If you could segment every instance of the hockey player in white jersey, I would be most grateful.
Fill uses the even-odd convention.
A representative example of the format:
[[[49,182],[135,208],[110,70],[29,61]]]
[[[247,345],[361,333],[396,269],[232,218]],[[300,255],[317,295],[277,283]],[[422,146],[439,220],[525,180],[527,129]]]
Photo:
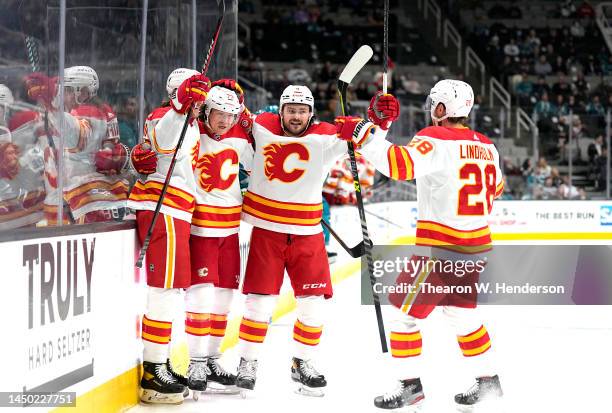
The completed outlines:
[[[305,86],[290,85],[281,93],[279,114],[263,113],[255,118],[252,131],[256,149],[249,185],[243,201],[242,219],[254,226],[242,292],[246,295],[245,309],[239,331],[239,353],[241,357],[236,385],[241,388],[251,390],[255,387],[258,356],[261,350],[286,270],[292,285],[297,303],[297,318],[293,328],[294,352],[291,369],[291,378],[300,384],[299,390],[307,394],[322,395],[321,389],[327,385],[326,377],[314,368],[313,362],[323,330],[325,307],[325,300],[333,295],[328,260],[321,226],[322,208],[322,187],[328,172],[333,164],[347,152],[346,144],[336,138],[337,129],[334,125],[314,120],[314,101],[311,91]],[[381,140],[387,132],[377,129]],[[366,135],[370,130],[362,130]]]
[[[206,389],[208,370],[206,364],[191,360],[188,370],[188,380],[183,382],[169,371],[168,362],[173,316],[177,308],[182,308],[181,290],[186,289],[186,310],[196,324],[205,317],[200,309],[203,304],[210,302],[207,288],[202,288],[203,278],[193,278],[189,243],[191,222],[195,207],[196,183],[194,174],[199,152],[200,136],[197,118],[200,108],[210,88],[210,81],[199,73],[193,74],[182,72],[187,76],[176,90],[171,91],[170,107],[153,111],[161,116],[154,121],[154,127],[147,129],[146,139],[155,152],[154,157],[146,154],[138,159],[150,162],[155,159],[154,169],[146,178],[135,185],[130,195],[129,206],[137,210],[137,226],[139,238],[143,241],[151,222],[186,116],[190,118],[183,143],[177,155],[175,167],[154,228],[146,257],[148,296],[147,311],[142,321],[142,335],[144,347],[143,376],[141,380],[141,398],[144,402],[172,404],[183,402],[185,385],[195,391],[202,391]],[[149,119],[149,127],[153,119]]]
[[[362,146],[360,150],[382,173],[394,179],[417,179],[417,194],[418,212],[416,245],[431,246],[432,257],[443,259],[474,259],[491,248],[491,239],[487,218],[491,212],[493,200],[503,192],[503,183],[497,150],[487,137],[466,127],[466,121],[473,104],[473,90],[467,83],[455,80],[442,80],[433,87],[429,95],[430,112],[434,125],[419,131],[407,146],[398,146],[374,136],[365,141],[358,141],[351,136],[355,127],[368,127],[369,122],[364,120],[354,123],[345,119],[342,136]],[[391,331],[391,350],[400,380],[396,389],[375,399],[374,403],[378,408],[393,409],[417,405],[425,398],[420,378],[420,359],[422,343],[418,320],[426,318],[437,305],[435,300],[421,292],[417,294],[390,298],[392,303],[401,309]],[[464,300],[451,294],[438,300],[449,323],[455,330],[459,346],[465,358],[466,365],[476,377],[476,382],[472,388],[455,396],[455,402],[460,407],[477,405],[485,400],[501,396],[502,392],[500,384],[491,362],[491,342],[488,332],[476,314],[476,300]],[[384,111],[399,113],[399,103],[392,95],[377,95],[372,101],[369,115],[371,122],[388,129],[391,119],[385,118]],[[433,276],[433,272],[422,271],[420,283]]]
[[[38,144],[37,129],[41,126],[40,113],[32,110],[24,111],[26,104],[17,105],[10,90],[7,86],[0,84],[0,230],[6,230],[33,225],[40,221],[43,216],[43,205],[45,197],[45,190],[43,180],[43,154]]]

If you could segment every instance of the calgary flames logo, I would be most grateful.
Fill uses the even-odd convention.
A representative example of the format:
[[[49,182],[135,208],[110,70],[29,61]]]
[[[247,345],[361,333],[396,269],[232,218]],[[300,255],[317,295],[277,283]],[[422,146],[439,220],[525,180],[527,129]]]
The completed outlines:
[[[198,141],[194,146],[191,151],[190,156],[191,154],[191,158],[192,170],[196,171],[195,170],[197,166],[200,146],[200,142]]]
[[[296,181],[304,174],[305,170],[300,168],[295,168],[290,171],[285,170],[284,165],[288,157],[295,154],[300,161],[309,161],[309,153],[306,147],[299,143],[292,143],[284,144],[274,143],[268,145],[263,148],[263,154],[265,158],[264,171],[267,178],[271,181],[275,179],[288,183]]]
[[[197,168],[201,169],[199,180],[199,184],[206,192],[210,192],[215,189],[222,190],[226,190],[230,188],[237,176],[238,154],[232,149],[226,149],[218,153],[208,153],[199,158],[197,162]],[[235,166],[236,172],[229,174],[224,180],[222,172],[226,162],[230,162],[230,165]]]

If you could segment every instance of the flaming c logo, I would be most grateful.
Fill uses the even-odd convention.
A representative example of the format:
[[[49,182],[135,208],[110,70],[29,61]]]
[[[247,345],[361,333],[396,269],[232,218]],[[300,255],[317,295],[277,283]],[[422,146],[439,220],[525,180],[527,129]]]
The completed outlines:
[[[267,178],[271,181],[277,179],[283,182],[288,183],[296,181],[304,174],[305,170],[300,168],[295,168],[290,171],[285,170],[284,165],[288,157],[295,154],[300,161],[309,161],[309,153],[306,147],[299,143],[292,143],[284,144],[274,143],[268,145],[263,148],[263,154],[265,158],[264,171]]]
[[[226,149],[217,153],[207,153],[200,157],[197,162],[197,168],[201,169],[199,180],[199,184],[206,192],[210,192],[215,189],[222,190],[226,190],[230,188],[237,176],[238,156],[235,150],[231,149]],[[236,172],[230,174],[225,178],[223,178],[222,173],[223,168],[227,162],[236,166]]]

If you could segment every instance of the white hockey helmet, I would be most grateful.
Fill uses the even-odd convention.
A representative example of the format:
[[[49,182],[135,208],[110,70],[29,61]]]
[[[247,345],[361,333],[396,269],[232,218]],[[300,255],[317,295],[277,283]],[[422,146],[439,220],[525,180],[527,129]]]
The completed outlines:
[[[311,91],[307,86],[297,85],[288,85],[284,90],[281,95],[279,105],[279,112],[283,113],[282,112],[283,105],[289,103],[304,104],[309,106],[311,111],[311,117],[314,110],[314,99]]]
[[[11,91],[6,85],[2,84],[0,84],[0,104],[5,105],[9,105],[15,102],[14,101],[13,95]]]
[[[467,117],[472,109],[474,102],[474,94],[471,86],[465,82],[458,80],[445,79],[436,83],[431,90],[427,100],[427,105],[429,108],[432,119],[438,122],[450,117],[454,118]],[[436,108],[440,103],[444,104],[446,111],[445,115],[438,119],[435,115]]]
[[[67,86],[74,87],[78,95],[78,93],[82,87],[87,87],[90,94],[90,96],[96,96],[99,86],[99,81],[98,76],[94,69],[88,66],[74,66],[65,69],[64,74],[64,85]]]
[[[243,111],[243,106],[241,105],[235,92],[229,89],[218,86],[211,88],[207,95],[204,105],[204,112],[207,118],[213,108],[223,112],[229,113],[233,115],[238,115]]]
[[[167,79],[166,85],[166,89],[169,99],[173,99],[175,90],[187,79],[201,72],[186,68],[177,68],[171,72]]]

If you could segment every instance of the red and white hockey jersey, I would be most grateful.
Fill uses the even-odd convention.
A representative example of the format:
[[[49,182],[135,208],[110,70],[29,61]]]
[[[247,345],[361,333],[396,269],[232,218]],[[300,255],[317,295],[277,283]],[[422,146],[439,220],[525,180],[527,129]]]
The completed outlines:
[[[121,208],[126,206],[127,196],[129,189],[129,181],[120,175],[107,176],[96,171],[94,159],[95,154],[107,140],[117,141],[119,137],[116,116],[108,105],[83,104],[72,110],[70,114],[62,112],[55,112],[53,124],[55,129],[60,130],[61,115],[64,117],[64,128],[65,170],[64,197],[70,209],[75,220],[79,219],[89,212]]]
[[[155,109],[147,118],[145,126],[145,140],[150,143],[158,158],[157,169],[144,180],[138,180],[132,189],[128,202],[128,206],[137,210],[147,210],[154,211],[162,189],[185,119],[185,115],[178,113],[169,106]],[[194,176],[194,171],[199,151],[200,132],[196,121],[191,121],[186,131],[185,137],[176,159],[176,163],[160,211],[164,214],[186,221],[191,222],[195,206],[195,198],[196,188]]]
[[[36,111],[17,112],[9,121],[9,129],[3,128],[0,132],[0,146],[3,152],[11,147],[16,150],[18,157],[18,163],[16,175],[10,177],[6,176],[0,176],[0,230],[7,230],[35,224],[43,218],[43,205],[45,198],[45,187],[43,179],[44,166],[43,153],[38,143],[38,135],[42,126],[40,113]],[[4,163],[4,153],[0,157]]]
[[[240,232],[239,228],[242,205],[242,195],[239,182],[239,163],[242,163],[246,170],[250,171],[254,151],[251,139],[241,126],[236,125],[224,135],[214,137],[200,122],[200,140],[199,151],[195,173],[196,187],[195,208],[192,219],[191,234],[208,237],[223,237]]]
[[[324,182],[332,165],[347,152],[347,143],[336,138],[336,127],[328,122],[315,123],[308,128],[301,137],[286,136],[282,130],[280,116],[270,113],[263,113],[256,117],[253,126],[253,133],[256,149],[248,190],[244,196],[242,220],[258,227],[278,232],[302,235],[316,234],[322,231],[320,223],[322,215],[322,190]],[[373,140],[383,140],[386,132],[374,127]]]
[[[418,214],[416,240],[417,245],[438,246],[461,246],[455,249],[464,252],[480,252],[490,248],[491,238],[487,217],[491,212],[493,200],[503,193],[503,181],[499,163],[499,155],[494,145],[486,136],[466,128],[452,128],[431,126],[419,131],[407,146],[394,145],[385,140],[372,139],[360,150],[382,173],[394,179],[404,180],[417,179],[417,192]]]

